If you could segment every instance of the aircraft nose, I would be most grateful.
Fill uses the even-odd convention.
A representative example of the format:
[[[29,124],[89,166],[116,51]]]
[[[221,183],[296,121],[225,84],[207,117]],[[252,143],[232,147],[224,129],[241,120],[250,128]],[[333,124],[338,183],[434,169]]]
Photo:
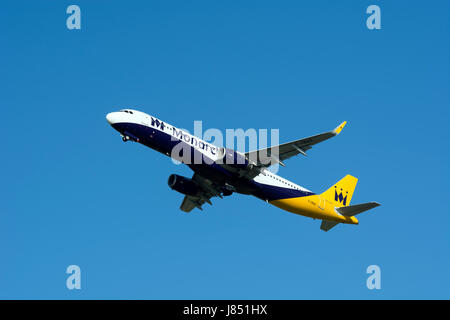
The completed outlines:
[[[108,113],[106,116],[106,118],[109,124],[114,124],[115,122],[115,112],[110,112],[112,113]]]

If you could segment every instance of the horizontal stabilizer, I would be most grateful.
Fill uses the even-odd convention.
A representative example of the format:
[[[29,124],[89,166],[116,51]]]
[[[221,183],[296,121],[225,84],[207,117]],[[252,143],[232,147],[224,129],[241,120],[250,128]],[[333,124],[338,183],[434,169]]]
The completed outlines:
[[[376,202],[368,202],[370,203],[366,203],[354,205],[343,207],[338,207],[337,206],[336,211],[345,216],[354,216],[365,211],[369,210],[378,206],[380,206],[380,204]]]
[[[326,231],[330,230],[332,228],[338,224],[338,222],[323,220],[322,221],[320,228],[321,230]]]

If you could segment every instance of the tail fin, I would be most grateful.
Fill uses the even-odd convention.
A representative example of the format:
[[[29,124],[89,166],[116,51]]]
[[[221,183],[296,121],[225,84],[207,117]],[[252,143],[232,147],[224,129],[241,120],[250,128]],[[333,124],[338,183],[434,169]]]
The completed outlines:
[[[332,202],[337,212],[345,216],[351,217],[363,212],[379,206],[381,204],[374,202],[372,202],[354,205],[350,205],[351,200],[357,183],[358,179],[350,175],[347,175],[330,188],[320,195],[322,197]],[[336,226],[338,222],[322,220],[321,229],[327,231]]]
[[[358,179],[350,175],[347,175],[339,181],[330,188],[321,194],[322,197],[332,202],[335,207],[344,207],[349,205],[355,189]]]

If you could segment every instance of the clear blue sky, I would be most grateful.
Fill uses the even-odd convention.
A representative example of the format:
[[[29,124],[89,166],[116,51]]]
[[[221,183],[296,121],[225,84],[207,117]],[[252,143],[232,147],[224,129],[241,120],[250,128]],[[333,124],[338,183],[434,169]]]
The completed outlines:
[[[185,299],[450,298],[449,142],[450,72],[450,1],[40,1],[3,1],[0,10],[0,103],[2,114],[1,200],[0,205],[0,298],[63,298]],[[105,113],[127,106],[144,111],[178,126],[193,130],[193,120],[202,120],[204,128],[279,128],[281,141],[289,141],[331,129],[346,119],[349,123],[340,136],[310,149],[309,156],[290,159],[278,174],[319,193],[348,173],[360,178],[352,203],[379,201],[382,206],[360,216],[360,226],[340,225],[326,234],[319,229],[320,222],[288,213],[252,197],[238,195],[225,199],[213,199],[213,206],[186,216],[178,209],[183,196],[167,188],[167,177],[172,173],[190,176],[189,168],[173,165],[169,159],[138,144],[124,143],[105,120]],[[66,7],[74,2],[82,8],[82,30],[70,32],[66,27]],[[82,273],[82,291],[68,291],[65,286],[67,265],[80,265]],[[366,9],[371,3],[381,6],[382,30],[371,31],[366,28]],[[366,289],[366,267],[374,263],[382,268],[381,291]]]

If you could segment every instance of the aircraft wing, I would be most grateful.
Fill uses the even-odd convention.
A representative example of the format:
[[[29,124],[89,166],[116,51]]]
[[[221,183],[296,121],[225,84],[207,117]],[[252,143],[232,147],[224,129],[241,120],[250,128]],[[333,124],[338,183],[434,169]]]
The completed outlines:
[[[309,137],[293,141],[268,148],[252,151],[245,154],[249,160],[257,165],[257,166],[268,167],[273,164],[278,163],[284,167],[283,161],[300,153],[306,156],[306,151],[316,144],[338,135],[346,124],[346,120],[337,127],[334,130]]]
[[[196,208],[203,210],[202,205],[206,202],[212,205],[210,199],[215,196],[222,197],[220,192],[215,184],[210,180],[199,175],[195,173],[192,178],[201,188],[201,191],[194,196],[188,195],[185,196],[181,205],[180,209],[185,212],[189,212]]]

